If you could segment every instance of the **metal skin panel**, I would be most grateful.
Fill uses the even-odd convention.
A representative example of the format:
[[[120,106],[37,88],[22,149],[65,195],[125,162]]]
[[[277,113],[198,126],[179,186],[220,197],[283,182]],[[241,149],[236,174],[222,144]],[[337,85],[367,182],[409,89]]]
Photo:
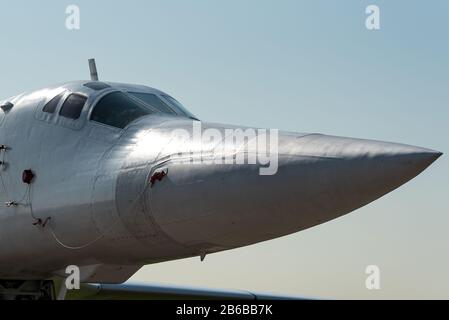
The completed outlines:
[[[207,254],[260,242],[300,231],[339,217],[365,205],[391,191],[417,175],[442,154],[426,149],[399,144],[312,134],[279,133],[279,167],[277,175],[259,176],[259,165],[246,164],[232,165],[199,162],[229,155],[236,157],[253,153],[249,140],[229,149],[223,148],[223,141],[198,144],[187,139],[173,135],[173,131],[181,128],[192,134],[194,120],[177,116],[154,114],[136,120],[122,130],[88,120],[93,107],[106,93],[118,90],[161,93],[157,90],[143,86],[109,83],[111,88],[97,91],[83,86],[88,80],[52,87],[15,98],[14,106],[8,113],[0,115],[0,143],[9,147],[0,156],[6,163],[1,171],[0,220],[0,279],[44,279],[63,273],[67,265],[77,265],[87,270],[82,280],[86,282],[120,283],[127,279],[142,265]],[[88,100],[79,120],[62,119],[59,115],[60,104],[55,115],[44,115],[41,110],[45,103],[63,90],[87,95]],[[36,176],[29,188],[20,180],[24,169],[32,169]],[[150,179],[159,169],[169,173],[165,178],[151,186]],[[202,123],[203,129],[215,128],[225,136],[225,130],[234,126]],[[46,226],[34,224],[33,216],[47,222]],[[6,207],[3,203],[17,201],[17,206]]]

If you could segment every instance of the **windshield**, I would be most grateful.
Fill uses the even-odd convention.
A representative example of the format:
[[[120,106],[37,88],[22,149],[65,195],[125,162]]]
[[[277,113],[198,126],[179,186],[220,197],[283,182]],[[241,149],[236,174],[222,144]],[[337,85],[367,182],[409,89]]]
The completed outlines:
[[[156,110],[162,113],[168,114],[185,116],[195,120],[199,120],[191,113],[179,102],[175,99],[169,96],[164,94],[158,95],[154,93],[140,92],[128,92],[128,94],[137,99],[143,103]]]
[[[90,119],[97,122],[123,129],[130,123],[140,117],[153,113],[153,111],[145,105],[129,97],[125,93],[119,92],[113,92],[103,97],[96,105],[91,115]]]
[[[176,112],[156,95],[154,94],[146,93],[128,92],[129,94],[152,107],[163,113],[172,114],[176,114]]]
[[[173,108],[178,112],[187,116],[192,119],[197,120],[199,120],[191,113],[178,101],[172,97],[164,94],[164,95],[161,96],[166,99],[169,103],[172,108]]]

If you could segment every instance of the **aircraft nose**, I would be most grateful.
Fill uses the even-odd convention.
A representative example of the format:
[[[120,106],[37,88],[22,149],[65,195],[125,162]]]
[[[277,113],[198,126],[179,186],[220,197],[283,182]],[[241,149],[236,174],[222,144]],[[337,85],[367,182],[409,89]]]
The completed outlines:
[[[321,213],[317,213],[318,218],[315,222],[327,221],[365,205],[375,200],[405,183],[419,174],[443,154],[433,150],[408,145],[377,141],[317,135],[304,136],[304,142],[297,144],[294,150],[289,153],[294,155],[279,162],[291,167],[290,170],[294,176],[297,170],[306,163],[311,162],[308,166],[311,173],[307,179],[309,187],[316,185],[316,189],[310,196],[309,200],[316,203],[322,209]],[[312,175],[316,175],[314,184]]]
[[[168,174],[167,178],[151,190],[150,203],[154,219],[164,232],[180,243],[209,252],[238,247],[290,234],[317,225],[344,215],[377,199],[415,177],[439,157],[442,153],[427,149],[401,144],[312,134],[308,135],[288,133],[281,133],[278,138],[277,169],[273,175],[261,175],[259,164],[208,164],[173,162],[166,163]]]

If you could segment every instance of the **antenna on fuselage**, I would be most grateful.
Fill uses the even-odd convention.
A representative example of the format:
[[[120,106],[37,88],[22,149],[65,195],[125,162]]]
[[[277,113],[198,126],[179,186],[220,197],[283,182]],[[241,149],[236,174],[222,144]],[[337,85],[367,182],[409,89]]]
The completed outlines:
[[[97,81],[99,80],[97,70],[95,59],[89,59],[89,65],[91,80],[93,81]]]

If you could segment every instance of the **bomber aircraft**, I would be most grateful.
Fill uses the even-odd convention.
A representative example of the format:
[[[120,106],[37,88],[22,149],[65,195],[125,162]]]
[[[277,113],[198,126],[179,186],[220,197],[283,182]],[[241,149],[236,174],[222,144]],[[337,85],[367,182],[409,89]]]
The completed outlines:
[[[0,101],[0,298],[41,300],[62,299],[80,299],[223,298],[253,299],[276,297],[243,291],[217,290],[158,285],[130,284],[125,282],[145,265],[198,256],[203,260],[206,255],[250,245],[298,232],[340,217],[366,205],[399,187],[419,174],[443,154],[424,148],[395,143],[313,134],[257,130],[201,121],[169,94],[146,86],[99,81],[94,61],[90,60],[91,80],[64,83]],[[78,266],[81,286],[79,290],[68,290],[64,280],[69,266]]]

